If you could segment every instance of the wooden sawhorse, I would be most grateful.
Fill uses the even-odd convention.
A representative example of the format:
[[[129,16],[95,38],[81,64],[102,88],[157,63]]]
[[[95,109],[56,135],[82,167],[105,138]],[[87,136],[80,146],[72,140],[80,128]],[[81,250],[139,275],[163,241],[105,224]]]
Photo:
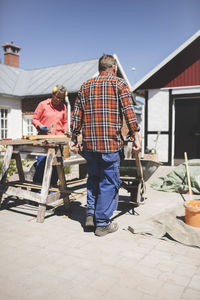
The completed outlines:
[[[14,196],[29,200],[35,202],[39,204],[37,216],[37,222],[43,223],[45,218],[46,208],[47,205],[60,199],[61,197],[63,200],[65,209],[68,210],[70,209],[70,202],[69,198],[70,192],[67,187],[63,165],[62,152],[62,145],[66,144],[66,139],[59,142],[52,143],[48,143],[40,141],[19,140],[13,141],[7,141],[7,149],[4,158],[1,177],[0,178],[0,205],[4,194],[10,196]],[[21,153],[37,156],[35,155],[43,155],[47,157],[45,167],[43,179],[42,184],[34,184],[30,181],[26,181],[22,165]],[[11,160],[11,159],[15,159],[19,177],[19,181],[12,181],[6,182],[7,174]],[[50,186],[51,177],[52,173],[52,169],[54,165],[56,166],[59,180],[59,185],[54,188]],[[41,190],[41,193],[35,192],[30,190],[32,189]],[[50,190],[54,193],[49,194]]]

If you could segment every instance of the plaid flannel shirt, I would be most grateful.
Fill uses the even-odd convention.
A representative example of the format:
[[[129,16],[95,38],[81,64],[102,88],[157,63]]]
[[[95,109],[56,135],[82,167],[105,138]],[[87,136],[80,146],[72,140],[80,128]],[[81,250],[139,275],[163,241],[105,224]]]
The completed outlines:
[[[139,129],[134,111],[133,101],[130,90],[125,80],[114,76],[108,76],[107,72],[102,72],[100,75],[85,82],[80,89],[76,100],[72,118],[72,136],[75,137],[79,135],[82,128],[82,138],[83,146],[89,151],[105,153],[109,153],[119,151],[123,145],[123,138],[121,134],[121,130],[123,123],[123,113],[129,130],[130,137],[135,131],[139,131]]]

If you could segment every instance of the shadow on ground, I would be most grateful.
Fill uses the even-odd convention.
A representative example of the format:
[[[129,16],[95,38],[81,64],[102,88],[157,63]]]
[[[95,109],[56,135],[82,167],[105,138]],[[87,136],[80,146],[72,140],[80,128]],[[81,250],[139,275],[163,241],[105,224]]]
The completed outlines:
[[[80,201],[74,200],[76,201],[71,201],[71,206],[69,212],[65,209],[64,205],[60,205],[55,207],[48,205],[45,217],[45,220],[51,217],[56,216],[66,216],[72,220],[80,223],[82,227],[85,232],[92,231],[85,228],[84,223],[85,225],[86,209],[86,205],[84,206]],[[38,210],[38,203],[28,200],[21,199],[17,197],[8,197],[3,200],[0,210],[7,210],[12,212],[29,216],[36,219]],[[119,199],[117,212],[111,220],[114,220],[123,215],[128,213],[131,215],[138,215],[134,209],[136,207],[135,204],[131,202],[129,196],[120,196]]]

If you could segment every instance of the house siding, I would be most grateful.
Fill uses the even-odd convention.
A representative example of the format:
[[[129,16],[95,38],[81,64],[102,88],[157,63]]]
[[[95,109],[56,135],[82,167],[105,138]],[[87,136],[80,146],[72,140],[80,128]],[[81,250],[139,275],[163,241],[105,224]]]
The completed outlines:
[[[199,58],[196,62],[189,66],[186,70],[182,72],[176,77],[168,83],[165,87],[169,87],[186,86],[191,86],[200,85],[200,60]]]
[[[12,138],[13,139],[22,137],[22,123],[21,104],[21,99],[12,97],[0,96],[0,109],[8,109],[8,138]]]
[[[159,161],[168,162],[168,156],[169,134],[169,91],[167,90],[162,91],[158,89],[148,90],[148,118],[147,129],[147,145],[148,149],[155,148],[155,143],[158,133],[159,133],[158,141],[156,146],[156,150],[158,157]]]

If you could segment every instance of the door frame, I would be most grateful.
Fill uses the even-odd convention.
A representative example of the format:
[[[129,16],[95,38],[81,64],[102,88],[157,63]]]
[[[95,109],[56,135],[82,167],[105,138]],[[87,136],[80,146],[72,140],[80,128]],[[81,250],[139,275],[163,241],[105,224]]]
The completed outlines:
[[[170,162],[172,166],[174,165],[174,161],[175,157],[174,158],[175,150],[175,101],[177,101],[183,99],[188,99],[188,102],[190,99],[199,98],[200,100],[200,93],[181,94],[178,94],[174,95],[171,93],[170,92],[169,105],[169,118],[172,121],[169,120],[169,127],[172,127],[171,128],[171,138],[169,135],[169,164]],[[170,126],[170,122],[171,124],[171,126]],[[171,118],[170,116],[171,114]],[[171,139],[171,141],[170,140]]]

